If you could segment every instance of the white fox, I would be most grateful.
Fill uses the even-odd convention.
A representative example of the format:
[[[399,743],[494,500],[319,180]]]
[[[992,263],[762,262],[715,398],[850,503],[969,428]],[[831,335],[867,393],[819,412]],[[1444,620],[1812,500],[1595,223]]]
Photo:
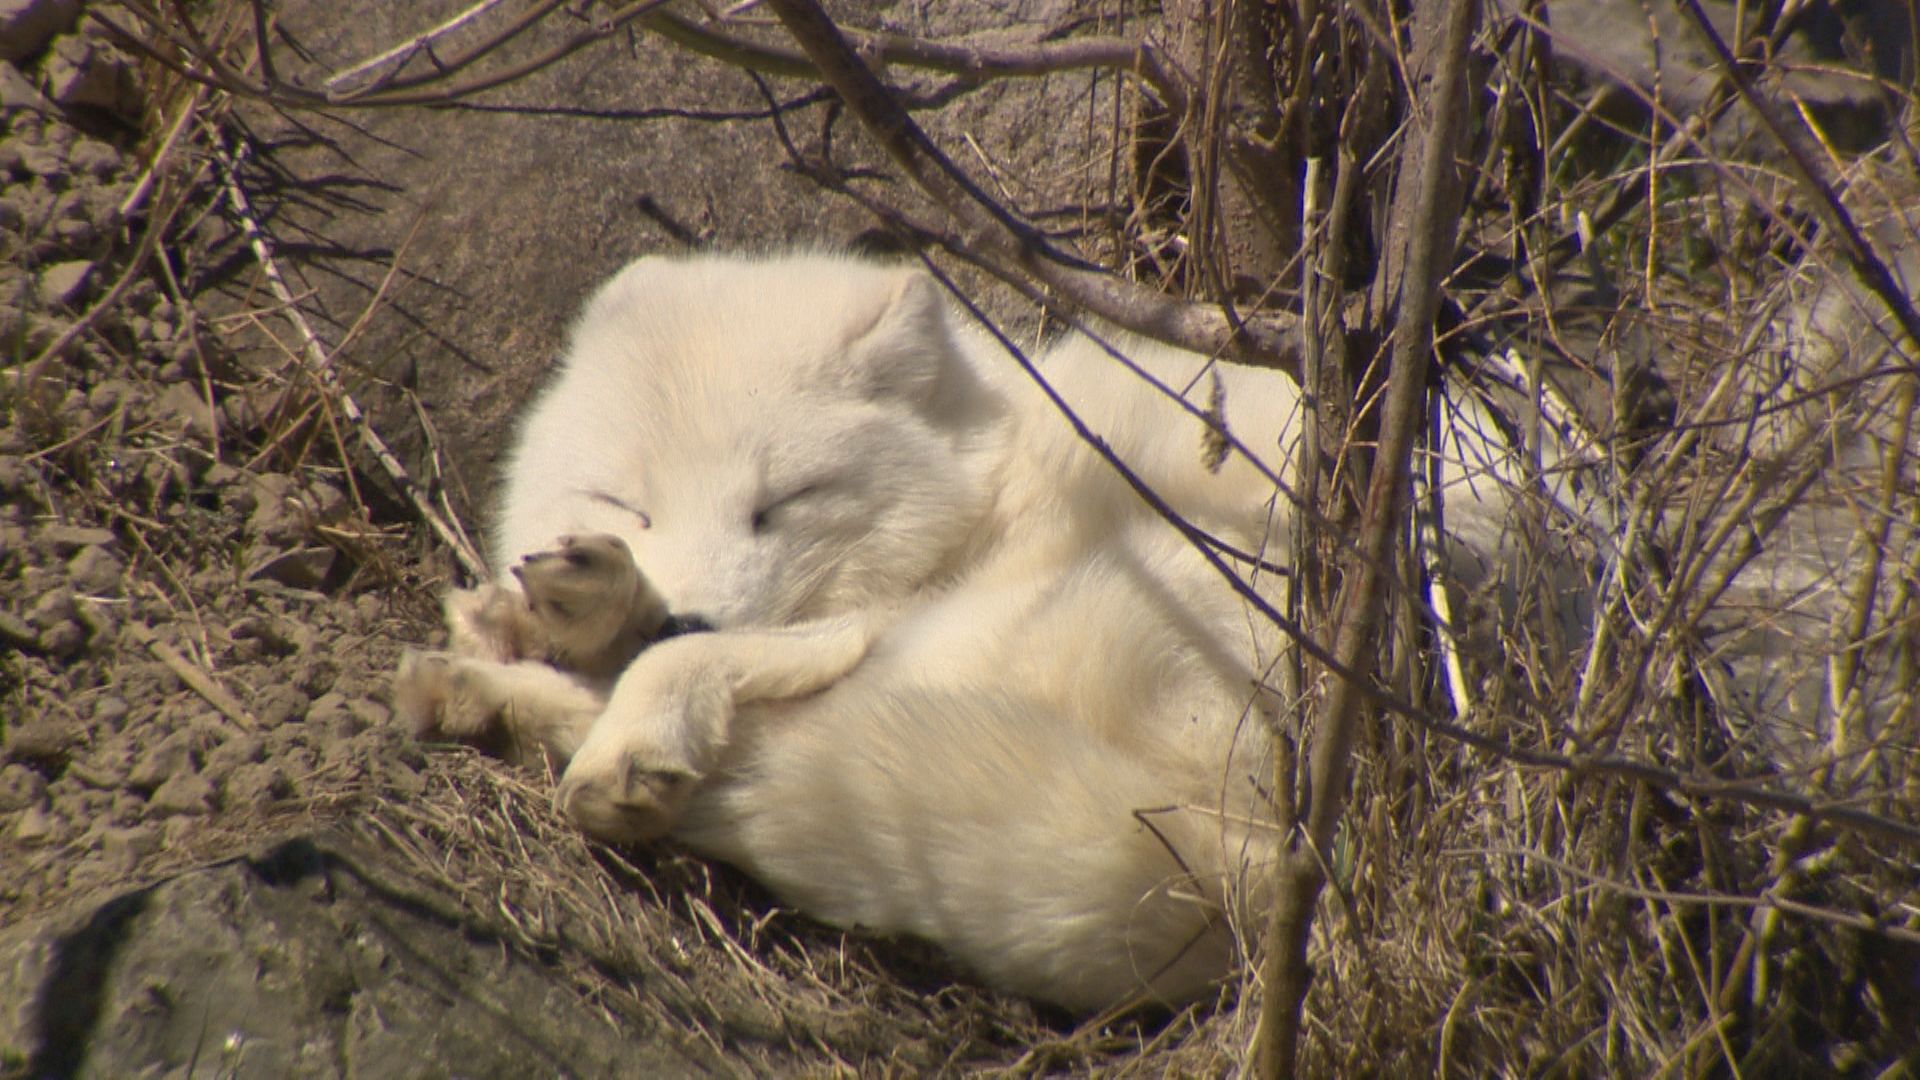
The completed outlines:
[[[953,328],[938,286],[923,272],[825,254],[642,258],[604,287],[583,313],[558,378],[531,411],[514,452],[493,547],[498,565],[521,581],[451,596],[452,652],[410,656],[399,675],[397,701],[422,729],[462,737],[505,736],[511,755],[564,763],[558,803],[588,833],[620,842],[670,834],[696,851],[737,864],[802,910],[831,923],[929,938],[992,984],[1081,1012],[1141,998],[1173,1003],[1203,996],[1233,969],[1238,916],[1255,908],[1277,842],[1264,789],[1283,641],[1191,540],[1149,508],[997,344]],[[1117,368],[1103,347],[1078,336],[1048,351],[1039,370],[1082,420],[1270,603],[1282,602],[1287,581],[1263,561],[1284,556],[1290,511],[1275,495],[1299,394],[1289,378],[1129,339],[1124,351],[1190,407]],[[1219,416],[1244,450],[1208,459],[1209,413]],[[669,614],[699,629],[650,645]]]

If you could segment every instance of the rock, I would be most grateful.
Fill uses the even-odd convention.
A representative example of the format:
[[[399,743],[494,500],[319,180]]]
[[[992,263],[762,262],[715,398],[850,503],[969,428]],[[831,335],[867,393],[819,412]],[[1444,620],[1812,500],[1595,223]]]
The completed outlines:
[[[229,431],[247,434],[255,433],[264,428],[274,411],[280,397],[268,387],[252,386],[226,395],[221,404],[224,425]]]
[[[0,0],[0,60],[19,61],[32,58],[42,51],[53,37],[72,29],[80,10],[80,0]]]
[[[8,761],[31,764],[46,769],[57,769],[63,766],[71,751],[84,740],[84,731],[78,723],[68,718],[44,714],[17,724],[9,723],[4,732],[4,750]]]
[[[302,646],[303,654],[290,659],[283,676],[289,684],[304,692],[308,698],[316,698],[332,689],[339,676],[338,665],[323,653],[313,651],[321,648],[320,636],[313,628],[295,625],[294,630],[311,636],[293,638]]]
[[[42,528],[35,537],[37,541],[60,555],[69,555],[85,547],[112,544],[116,538],[111,529],[55,523]]]
[[[254,734],[240,734],[218,745],[207,756],[202,773],[212,779],[217,779],[239,766],[261,761],[264,757],[266,747],[265,740]]]
[[[99,179],[106,179],[123,166],[124,159],[118,150],[106,142],[83,137],[69,152],[69,164],[73,170],[86,173]]]
[[[126,827],[107,827],[102,832],[100,840],[100,853],[109,871],[116,877],[127,877],[143,859],[160,849],[160,833],[157,827],[149,824]]]
[[[384,703],[366,698],[357,698],[350,701],[349,708],[360,720],[365,728],[376,730],[387,729],[393,718],[392,710]]]
[[[91,633],[81,616],[76,600],[69,588],[62,587],[45,591],[26,613],[26,621],[37,631],[41,649],[48,655],[60,658],[72,657],[86,646]]]
[[[43,805],[30,806],[14,823],[13,836],[18,843],[29,845],[38,844],[51,838],[57,829],[55,819]]]
[[[293,686],[280,684],[268,688],[260,693],[254,701],[253,710],[263,727],[272,728],[291,722],[304,720],[311,702],[308,696]]]
[[[95,726],[102,729],[118,729],[122,721],[130,710],[130,705],[122,698],[110,695],[99,698],[94,702],[92,719]]]
[[[271,553],[250,567],[244,576],[250,581],[269,580],[295,589],[316,590],[324,584],[338,554],[336,549],[325,546],[305,546]]]
[[[139,756],[127,776],[127,783],[137,790],[154,792],[177,776],[195,771],[198,766],[197,740],[193,732],[176,730]]]
[[[41,144],[28,144],[20,148],[21,167],[30,174],[44,179],[51,183],[64,182],[66,175],[66,160],[62,151],[56,146]],[[29,220],[37,220],[42,213],[50,214],[52,200],[42,191],[37,192],[29,191],[22,201],[28,206],[27,216]]]
[[[107,378],[100,381],[88,392],[87,399],[88,408],[94,412],[104,416],[123,404],[139,399],[135,388],[130,381],[120,378]]]
[[[115,47],[80,35],[68,34],[55,39],[50,56],[42,63],[48,96],[64,107],[82,106],[104,109],[125,115],[138,111],[138,84],[130,59]]]
[[[16,649],[32,652],[46,652],[45,648],[39,637],[38,631],[23,619],[9,611],[0,608],[0,643]]]
[[[41,295],[47,302],[72,307],[84,293],[93,268],[92,263],[86,260],[75,260],[53,264],[41,272],[39,282]]]
[[[332,713],[324,721],[325,736],[330,746],[345,745],[371,726],[360,709],[353,707],[359,703],[355,702]]]
[[[175,774],[154,791],[148,802],[149,814],[153,816],[196,815],[211,813],[217,794],[212,783],[198,773],[182,771]]]
[[[15,763],[0,767],[0,813],[11,813],[43,804],[46,792],[46,781],[37,771],[22,764]]]
[[[125,570],[124,562],[105,545],[95,545],[84,548],[67,563],[68,578],[73,588],[90,595],[118,595],[122,590],[122,580]]]
[[[229,632],[236,642],[250,642],[263,655],[277,658],[292,656],[313,644],[311,631],[291,621],[279,618],[248,615],[235,620],[229,627]]]
[[[202,395],[198,386],[187,382],[180,382],[167,386],[152,404],[153,415],[160,422],[203,441],[211,440],[215,431],[213,409]]]
[[[11,494],[25,490],[29,484],[33,484],[33,465],[29,465],[17,457],[0,457],[0,494]]]
[[[126,770],[124,762],[100,762],[94,755],[80,759],[70,760],[63,775],[89,788],[110,792],[120,787],[125,781]]]
[[[70,218],[58,221],[53,228],[54,234],[63,246],[71,251],[87,248],[97,237],[97,231],[92,222],[85,219]]]
[[[638,1016],[622,1025],[574,989],[563,969],[541,962],[509,936],[464,914],[446,893],[396,870],[381,854],[357,843],[323,835],[288,838],[258,853],[207,866],[106,900],[77,903],[42,919],[0,931],[0,1040],[25,1076],[127,1076],[194,1075],[291,1076],[460,1076],[486,1080],[541,1076],[676,1076],[733,1071],[694,1041],[665,1039]]]
[[[250,535],[270,543],[285,545],[309,536],[314,524],[335,519],[346,507],[346,495],[328,485],[316,482],[303,484],[284,474],[269,473],[253,476],[247,495],[248,522],[245,527]]]
[[[282,768],[292,789],[297,792],[308,783],[319,766],[318,758],[310,748],[296,743],[277,751],[275,759]]]
[[[226,776],[221,786],[224,808],[230,812],[263,809],[290,796],[294,789],[284,770],[275,762],[238,765]]]
[[[223,489],[236,484],[245,478],[245,473],[231,465],[220,461],[213,461],[208,464],[201,474],[199,483],[209,489]]]
[[[117,638],[119,605],[115,604],[112,597],[106,597],[98,601],[89,597],[78,597],[76,601],[76,611],[79,623],[86,632],[88,643],[112,641]]]
[[[337,721],[352,723],[352,717],[348,709],[346,696],[341,692],[330,691],[315,698],[307,709],[306,719],[311,724],[325,728],[329,728]]]
[[[57,109],[11,62],[0,62],[0,112],[11,112],[15,110],[29,110],[45,115],[52,115]],[[0,42],[6,42],[4,31],[0,31]],[[0,168],[0,175],[4,175],[9,169]],[[0,51],[5,51],[5,46],[0,43]]]

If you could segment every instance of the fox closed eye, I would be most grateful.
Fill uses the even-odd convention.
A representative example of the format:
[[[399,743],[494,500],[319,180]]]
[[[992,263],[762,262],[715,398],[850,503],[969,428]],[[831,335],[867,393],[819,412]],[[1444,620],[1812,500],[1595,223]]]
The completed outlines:
[[[761,533],[770,528],[779,514],[799,503],[817,494],[827,486],[824,482],[816,482],[801,486],[778,498],[768,501],[753,512],[750,519],[752,530],[756,533]]]
[[[616,496],[600,491],[592,491],[585,493],[593,500],[622,510],[637,518],[641,529],[650,529],[652,525],[651,517],[646,511],[630,504]]]

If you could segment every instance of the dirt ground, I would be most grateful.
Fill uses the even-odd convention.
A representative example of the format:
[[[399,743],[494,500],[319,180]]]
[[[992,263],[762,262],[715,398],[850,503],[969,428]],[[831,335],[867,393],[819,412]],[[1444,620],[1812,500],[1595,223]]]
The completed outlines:
[[[403,647],[436,640],[440,591],[468,574],[407,493],[452,527],[478,522],[507,418],[550,359],[569,314],[593,283],[636,253],[686,240],[767,244],[786,234],[848,239],[862,219],[767,163],[771,134],[700,120],[635,129],[609,149],[604,120],[468,113],[461,124],[325,119],[210,107],[83,24],[4,68],[7,112],[0,138],[0,403],[0,1075],[458,1075],[915,1074],[955,1067],[1053,1066],[1129,1051],[1193,1022],[1074,1031],[1061,1020],[964,985],[922,946],[849,938],[775,908],[747,881],[669,851],[617,852],[582,841],[550,814],[547,777],[514,772],[467,749],[418,746],[390,712],[387,684]],[[295,4],[285,17],[321,57],[363,50],[392,28],[303,17]],[[290,323],[249,234],[248,216],[273,238],[307,328]],[[711,109],[759,107],[751,85],[684,86],[677,100]],[[526,90],[564,97],[568,80],[621,80],[600,65],[578,65]],[[650,101],[684,74],[667,63],[625,94]],[[384,470],[366,435],[392,441],[408,483]],[[317,376],[308,347],[323,348],[336,374]],[[228,174],[220,153],[249,152]]]

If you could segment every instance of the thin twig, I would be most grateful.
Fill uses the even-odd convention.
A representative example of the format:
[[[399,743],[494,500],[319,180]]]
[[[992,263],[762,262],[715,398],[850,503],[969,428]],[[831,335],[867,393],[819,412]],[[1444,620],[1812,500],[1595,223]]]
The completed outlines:
[[[339,83],[346,82],[388,62],[397,59],[401,60],[396,69],[403,67],[415,55],[441,38],[467,25],[501,4],[505,0],[479,0],[479,2],[436,25],[366,60],[334,73],[323,81],[322,86],[330,92],[336,92]],[[535,9],[542,13],[559,5],[551,2]],[[443,66],[436,73],[446,73]]]
[[[1384,407],[1361,520],[1361,556],[1350,561],[1335,612],[1335,667],[1348,674],[1369,669],[1385,611],[1393,545],[1405,503],[1412,450],[1422,429],[1441,280],[1451,266],[1464,190],[1455,166],[1458,144],[1471,108],[1466,92],[1468,52],[1479,14],[1479,0],[1451,0],[1443,15],[1430,12],[1415,33],[1421,53],[1414,62],[1431,76],[1426,87],[1424,129],[1403,145],[1401,177],[1391,211],[1391,240],[1398,272],[1383,276],[1376,310],[1393,313],[1393,346]],[[1335,833],[1344,812],[1370,682],[1344,674],[1329,683],[1311,753],[1312,790],[1303,830],[1282,858],[1268,942],[1267,980],[1256,1039],[1256,1072],[1263,1077],[1293,1076],[1297,1065],[1300,1025],[1311,974],[1305,960],[1315,904],[1326,881],[1323,859],[1334,849]]]
[[[283,313],[300,334],[302,347],[297,353],[310,376],[336,401],[365,448],[372,453],[421,518],[453,554],[471,580],[484,581],[490,577],[486,564],[462,533],[447,522],[377,432],[333,369],[330,352],[305,318],[277,266],[272,243],[253,212],[238,178],[238,153],[229,151],[216,130],[208,136],[224,175],[225,193],[239,220],[272,291],[281,300]]]
[[[1789,123],[1778,108],[1759,91],[1745,65],[1735,57],[1696,0],[1676,0],[1721,64],[1722,70],[1786,155],[1791,174],[1821,220],[1836,238],[1845,262],[1859,281],[1885,304],[1905,333],[1911,348],[1920,349],[1920,311],[1864,236],[1835,191],[1819,156],[1809,144],[1815,140],[1802,115],[1795,112],[1795,122]]]
[[[105,28],[121,44],[140,52],[183,78],[236,96],[286,105],[313,107],[386,107],[443,104],[518,80],[552,65],[590,45],[613,36],[617,31],[668,0],[639,0],[612,13],[536,55],[458,84],[433,87],[444,75],[438,71],[408,79],[394,79],[389,89],[340,92],[312,90],[283,81],[257,82],[235,68],[193,32],[182,42],[156,11],[138,0],[128,0],[127,5],[148,27],[193,58],[189,64],[155,46],[94,7],[85,14]],[[493,49],[521,31],[523,27],[501,35],[474,50],[475,55]],[[418,85],[428,89],[401,89]]]
[[[1847,927],[1905,942],[1920,944],[1920,932],[1894,926],[1864,915],[1825,908],[1775,895],[1772,890],[1763,895],[1695,893],[1648,888],[1612,878],[1538,850],[1503,847],[1487,849],[1444,849],[1439,854],[1444,857],[1483,860],[1490,856],[1520,858],[1541,863],[1600,888],[1626,896],[1671,905],[1692,904],[1781,911],[1811,920]]]
[[[128,622],[127,631],[185,684],[231,721],[249,730],[257,730],[261,724],[235,697],[207,673],[160,639],[146,626],[136,622]]]

